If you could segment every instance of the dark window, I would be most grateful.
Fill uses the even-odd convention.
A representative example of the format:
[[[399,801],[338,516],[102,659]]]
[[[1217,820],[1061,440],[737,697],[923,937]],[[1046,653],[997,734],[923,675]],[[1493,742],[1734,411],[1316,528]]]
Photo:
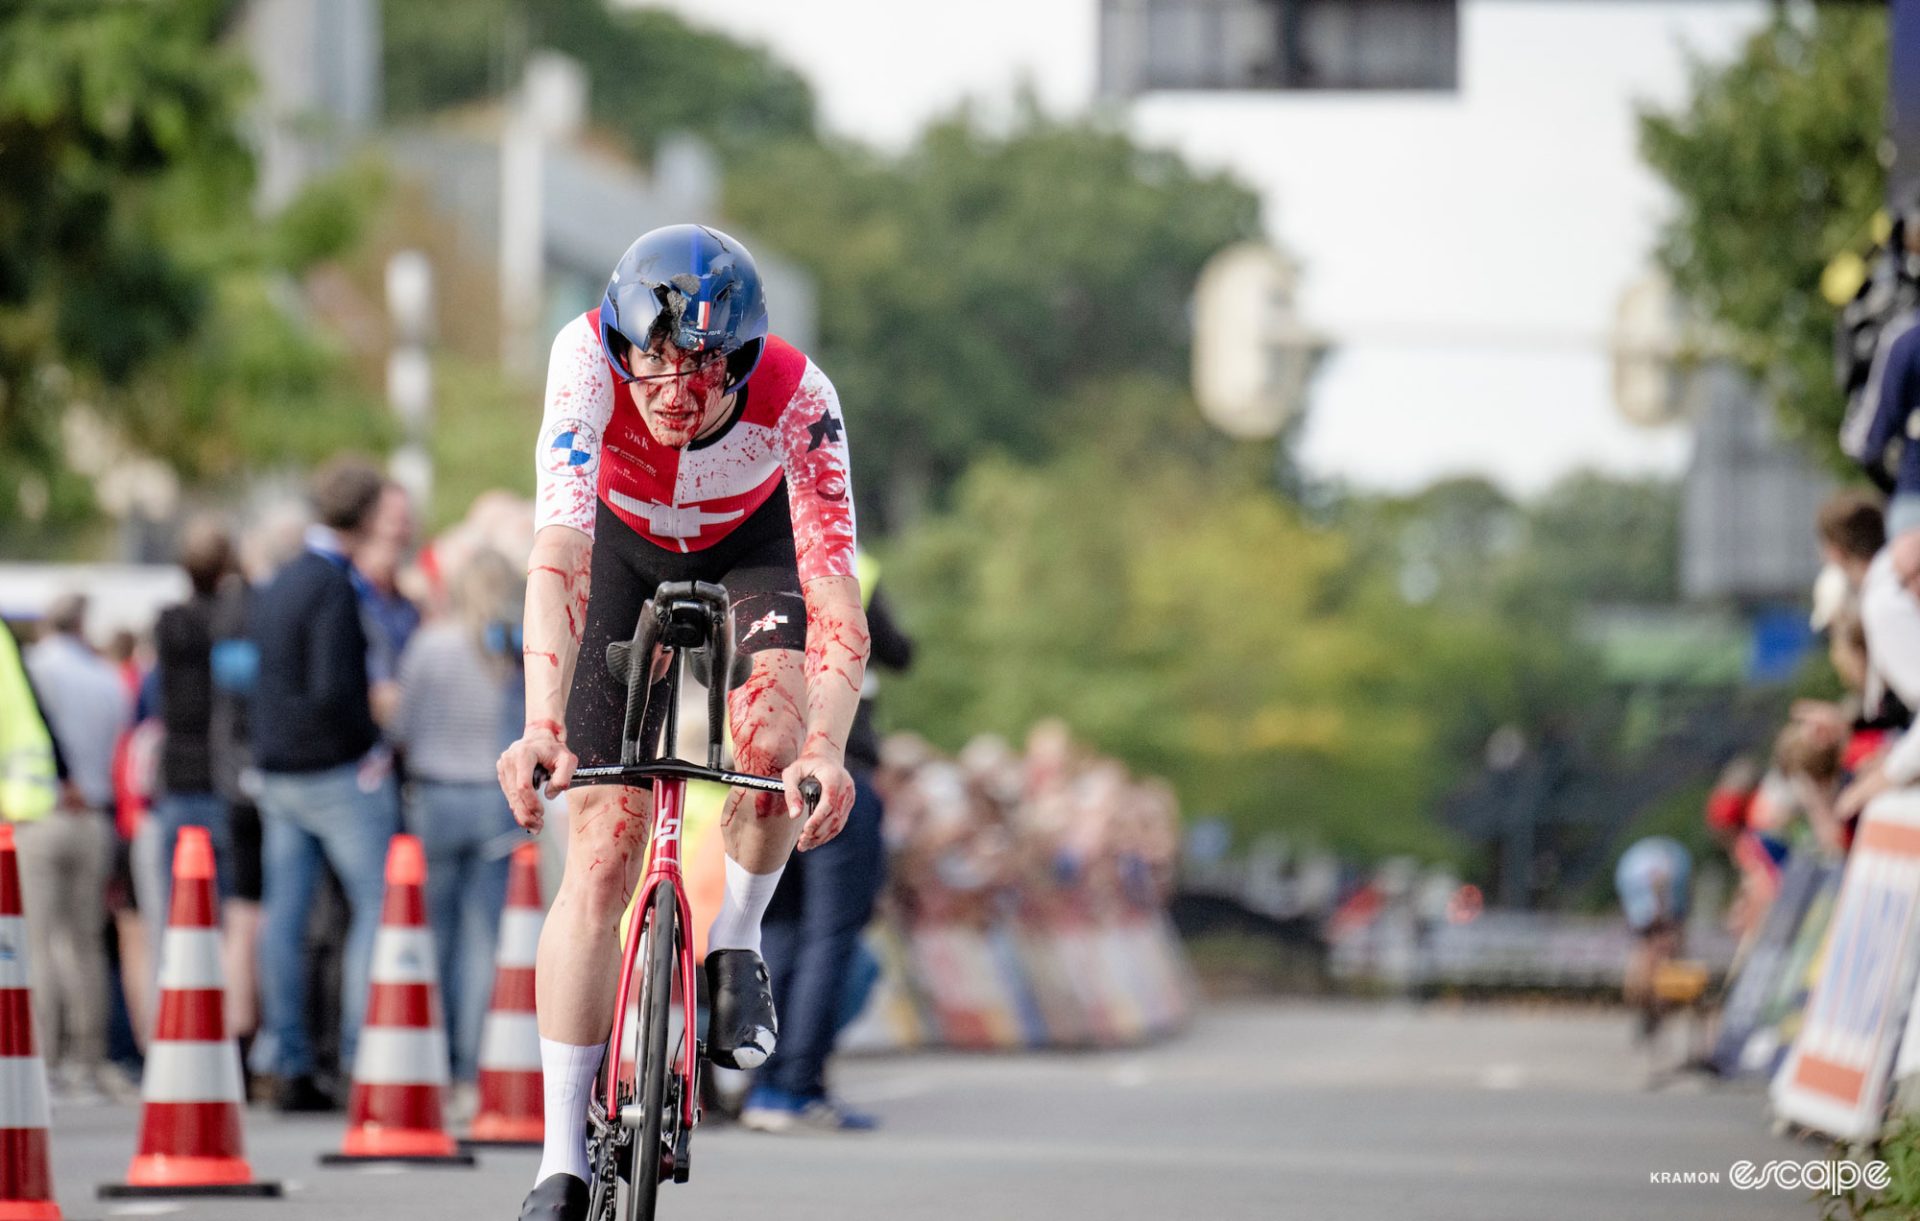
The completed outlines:
[[[1158,89],[1454,90],[1458,80],[1458,0],[1101,0],[1102,87],[1108,95],[1127,96]]]

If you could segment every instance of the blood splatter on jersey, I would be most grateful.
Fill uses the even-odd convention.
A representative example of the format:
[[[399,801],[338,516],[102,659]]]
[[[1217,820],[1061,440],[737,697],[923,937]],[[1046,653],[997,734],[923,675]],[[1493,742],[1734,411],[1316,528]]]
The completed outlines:
[[[844,421],[833,385],[802,352],[777,337],[769,337],[761,362],[736,396],[726,425],[682,449],[658,443],[599,346],[596,309],[570,322],[555,340],[550,361],[544,417],[535,456],[538,478],[535,528],[560,523],[592,536],[597,500],[654,545],[683,552],[707,549],[726,537],[786,481],[800,580],[854,575],[855,524]]]

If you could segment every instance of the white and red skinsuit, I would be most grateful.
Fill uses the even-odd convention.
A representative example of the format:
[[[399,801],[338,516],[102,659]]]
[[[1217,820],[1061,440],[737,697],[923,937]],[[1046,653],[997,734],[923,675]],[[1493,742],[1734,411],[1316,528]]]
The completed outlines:
[[[555,339],[536,457],[538,475],[535,526],[565,525],[593,537],[596,501],[604,500],[615,515],[655,546],[684,553],[709,548],[736,529],[786,481],[800,580],[854,575],[855,527],[844,426],[835,389],[816,365],[794,346],[770,335],[758,366],[737,393],[729,424],[680,450],[657,442],[608,362],[598,339],[597,308],[570,322]]]

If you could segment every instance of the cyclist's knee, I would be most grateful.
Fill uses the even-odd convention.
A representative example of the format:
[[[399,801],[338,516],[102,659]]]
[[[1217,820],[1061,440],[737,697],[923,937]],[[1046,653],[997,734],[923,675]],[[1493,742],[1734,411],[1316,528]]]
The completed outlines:
[[[790,725],[761,725],[753,734],[737,741],[735,753],[736,764],[744,771],[765,775],[777,775],[798,757],[802,727],[795,723]]]
[[[566,878],[591,909],[623,910],[631,887],[633,867],[643,856],[647,833],[648,801],[643,791],[602,787],[581,790],[570,801],[570,830]]]

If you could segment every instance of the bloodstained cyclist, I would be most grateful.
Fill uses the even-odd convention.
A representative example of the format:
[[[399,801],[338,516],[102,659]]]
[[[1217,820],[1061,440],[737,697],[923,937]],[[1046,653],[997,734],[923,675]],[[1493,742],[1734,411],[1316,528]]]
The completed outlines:
[[[737,240],[707,226],[677,225],[643,234],[618,262],[601,305],[564,326],[553,346],[538,444],[536,524],[525,611],[526,727],[499,759],[499,776],[521,826],[536,832],[544,819],[533,781],[536,765],[549,770],[548,797],[565,790],[576,765],[618,762],[625,693],[604,664],[606,644],[631,637],[643,603],[665,581],[705,580],[726,586],[735,609],[736,672],[727,703],[737,767],[784,778],[785,795],[732,791],[722,816],[726,893],[708,936],[709,1057],[726,1067],[753,1068],[772,1052],[777,1025],[760,945],[760,921],[795,843],[803,851],[832,839],[845,823],[855,792],[843,760],[869,647],[854,563],[854,513],[844,426],[833,385],[801,351],[770,333],[760,277],[751,255]],[[587,1210],[586,1104],[611,1031],[618,921],[639,876],[650,812],[645,790],[590,786],[568,794],[569,843],[565,872],[542,932],[536,964],[536,1001],[544,1078],[545,1146],[522,1221],[577,1221]],[[805,825],[798,783],[812,775],[824,796]]]

